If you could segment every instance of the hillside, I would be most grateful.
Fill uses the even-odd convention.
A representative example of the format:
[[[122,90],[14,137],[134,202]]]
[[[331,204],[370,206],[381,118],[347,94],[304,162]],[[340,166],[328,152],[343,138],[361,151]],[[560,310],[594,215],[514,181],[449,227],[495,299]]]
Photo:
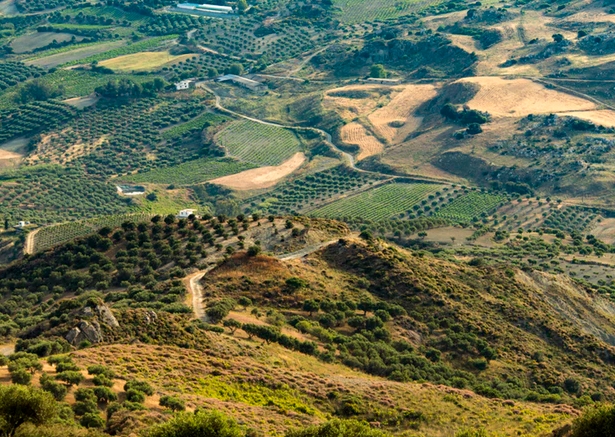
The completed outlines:
[[[615,326],[611,301],[561,276],[452,260],[402,249],[379,240],[346,239],[347,228],[331,221],[296,222],[293,233],[283,220],[253,222],[235,238],[209,243],[192,242],[195,227],[205,236],[218,220],[144,224],[110,232],[114,240],[90,237],[20,261],[2,271],[4,334],[20,337],[18,349],[48,355],[44,342],[53,339],[62,351],[69,351],[79,368],[104,363],[120,378],[148,380],[157,393],[134,418],[113,425],[122,435],[159,419],[165,410],[155,403],[163,395],[177,396],[191,410],[205,403],[268,435],[335,416],[363,418],[397,434],[405,430],[445,436],[470,426],[510,434],[535,435],[557,428],[578,414],[579,408],[614,397],[611,367]],[[261,239],[262,255],[236,246],[242,241],[249,248],[255,238]],[[47,294],[39,284],[46,274],[57,285]],[[164,244],[172,240],[172,254],[165,255]],[[207,324],[193,318],[199,307]],[[98,269],[83,263],[96,257]],[[159,252],[161,264],[146,255]],[[291,251],[279,259],[271,255]],[[26,277],[31,283],[19,291]],[[272,240],[273,230],[284,227]],[[17,301],[27,293],[34,298]],[[23,307],[33,316],[25,319]],[[319,242],[334,237],[321,248]],[[82,387],[92,386],[87,378]]]
[[[611,0],[485,1],[437,0],[217,0],[203,6],[166,0],[0,0],[0,435],[4,437],[245,437],[266,436],[305,437],[507,437],[611,437],[615,421],[615,151],[615,3]],[[27,424],[8,412],[28,410]]]

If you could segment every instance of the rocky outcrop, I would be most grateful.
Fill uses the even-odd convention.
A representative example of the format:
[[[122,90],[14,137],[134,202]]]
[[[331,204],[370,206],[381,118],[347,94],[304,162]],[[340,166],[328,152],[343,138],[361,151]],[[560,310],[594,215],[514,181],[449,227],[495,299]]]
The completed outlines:
[[[120,325],[110,308],[106,305],[100,304],[94,308],[87,306],[80,311],[80,317],[88,320],[81,321],[78,325],[69,331],[65,338],[72,345],[76,346],[85,341],[92,343],[101,343],[104,339],[101,324],[112,330],[120,327]]]
[[[66,340],[73,345],[78,345],[84,341],[88,341],[92,343],[99,343],[103,341],[103,336],[101,330],[100,324],[96,321],[92,321],[91,323],[86,321],[81,321],[78,326],[70,330],[66,336]]]
[[[96,311],[99,317],[101,322],[113,328],[119,328],[120,325],[110,309],[110,308],[105,305],[99,305],[96,307]]]

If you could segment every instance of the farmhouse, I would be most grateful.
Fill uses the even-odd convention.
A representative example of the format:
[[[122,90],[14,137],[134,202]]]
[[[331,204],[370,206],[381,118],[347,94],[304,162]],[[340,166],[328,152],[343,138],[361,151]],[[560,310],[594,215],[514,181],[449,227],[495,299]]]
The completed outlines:
[[[192,209],[186,209],[179,211],[179,212],[177,216],[178,218],[182,218],[184,219],[189,217],[190,215],[195,214],[196,210]]]
[[[183,80],[174,84],[176,88],[177,91],[182,90],[188,89],[195,84],[193,79],[185,79],[187,80]]]
[[[221,76],[216,79],[217,82],[227,82],[229,81],[235,84],[254,91],[258,91],[262,86],[260,82],[250,79],[232,74],[227,74],[222,76]]]
[[[178,3],[176,7],[178,10],[190,13],[199,13],[228,14],[233,14],[233,8],[228,6],[223,6],[206,4],[182,3]]]

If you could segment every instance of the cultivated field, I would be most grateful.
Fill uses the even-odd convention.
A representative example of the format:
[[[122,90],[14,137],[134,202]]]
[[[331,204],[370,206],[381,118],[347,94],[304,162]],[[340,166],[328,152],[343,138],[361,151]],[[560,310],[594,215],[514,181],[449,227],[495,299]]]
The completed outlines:
[[[375,221],[391,218],[407,211],[430,194],[438,190],[442,186],[430,184],[411,184],[393,183],[378,187],[351,197],[341,199],[309,213],[316,217],[339,218],[360,218]]]
[[[273,186],[300,168],[306,158],[302,152],[297,152],[290,158],[277,166],[267,166],[249,170],[212,180],[210,182],[228,187],[239,191],[246,190],[269,188]]]
[[[292,131],[285,129],[244,120],[240,120],[232,123],[217,135],[216,142],[227,150],[228,155],[258,166],[278,166],[301,151],[301,144],[298,138]]]
[[[488,112],[495,117],[521,117],[531,114],[555,113],[569,111],[587,111],[596,109],[596,105],[590,101],[561,92],[549,89],[528,79],[515,79],[509,80],[498,77],[472,77],[461,79],[457,82],[478,85],[479,89],[477,93],[467,104],[470,108]]]
[[[52,52],[51,54],[46,54],[42,56],[37,56],[29,59],[24,62],[29,65],[34,65],[47,68],[52,68],[64,64],[73,62],[106,52],[112,49],[118,48],[125,45],[126,41],[107,41],[100,43],[94,43],[82,44],[77,47],[65,47]]]
[[[152,170],[148,172],[140,173],[122,177],[122,181],[137,183],[170,184],[181,186],[197,184],[231,174],[235,174],[247,170],[251,169],[253,165],[228,159],[218,159],[202,158],[183,163],[175,166]]]
[[[59,43],[69,41],[74,37],[77,42],[83,39],[82,37],[73,35],[69,33],[43,32],[37,32],[35,33],[27,34],[19,37],[10,43],[15,53],[23,53],[30,52],[34,50],[48,45],[55,41]]]
[[[192,54],[180,55],[173,55],[168,52],[142,52],[133,54],[121,56],[100,62],[100,65],[116,71],[150,71],[161,67],[165,65],[183,61],[193,56]]]
[[[379,154],[384,151],[384,146],[380,141],[370,134],[367,131],[364,126],[356,122],[352,122],[342,127],[340,132],[342,141],[347,144],[359,146],[360,152],[357,156],[357,160],[361,160],[371,156]]]
[[[392,97],[390,103],[383,107],[376,110],[368,116],[369,120],[379,134],[383,137],[390,143],[395,144],[403,142],[406,137],[420,126],[422,119],[413,115],[420,105],[436,96],[437,92],[436,88],[432,85],[409,85],[400,88],[396,88],[396,92]]]
[[[491,211],[501,203],[505,199],[503,196],[487,194],[473,192],[463,196],[459,197],[440,209],[436,214],[438,216],[461,222],[467,222]]]

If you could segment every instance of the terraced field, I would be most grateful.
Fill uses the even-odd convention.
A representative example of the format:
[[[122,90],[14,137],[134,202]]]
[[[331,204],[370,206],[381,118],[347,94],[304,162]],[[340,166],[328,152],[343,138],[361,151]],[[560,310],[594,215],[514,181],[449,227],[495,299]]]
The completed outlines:
[[[301,151],[301,143],[295,134],[289,130],[272,126],[265,125],[245,120],[232,123],[217,136],[216,141],[227,150],[228,154],[245,162],[259,166],[276,166],[291,158],[296,153]]]
[[[368,220],[375,221],[384,220],[404,213],[430,194],[436,192],[441,186],[432,184],[412,183],[391,183],[357,195],[339,200],[309,213],[315,217],[338,218],[354,218],[358,217]]]

